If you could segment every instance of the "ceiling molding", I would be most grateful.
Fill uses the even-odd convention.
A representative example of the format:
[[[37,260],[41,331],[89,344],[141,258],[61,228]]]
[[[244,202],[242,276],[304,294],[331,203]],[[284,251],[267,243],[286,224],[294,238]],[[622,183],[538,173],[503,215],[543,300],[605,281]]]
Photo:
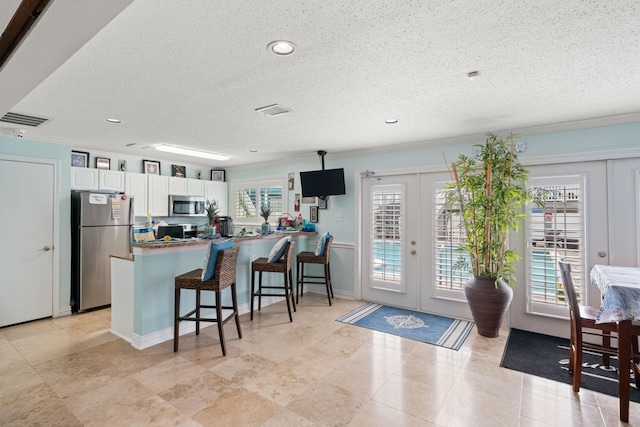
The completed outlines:
[[[22,0],[0,37],[0,69],[23,39],[46,7],[50,0]]]

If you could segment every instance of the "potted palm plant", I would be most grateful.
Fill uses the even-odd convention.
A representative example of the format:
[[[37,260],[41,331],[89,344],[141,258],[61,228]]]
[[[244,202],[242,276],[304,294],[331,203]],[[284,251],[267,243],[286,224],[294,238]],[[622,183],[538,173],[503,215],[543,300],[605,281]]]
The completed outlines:
[[[459,214],[462,228],[467,236],[458,249],[462,254],[453,267],[458,269],[467,268],[472,276],[465,284],[464,291],[479,334],[488,337],[498,337],[500,326],[512,300],[515,269],[514,265],[520,255],[508,247],[508,236],[511,231],[517,231],[524,216],[523,207],[530,200],[542,205],[543,193],[528,190],[525,185],[528,179],[528,171],[520,163],[514,150],[514,134],[504,138],[489,132],[484,144],[479,144],[477,158],[460,154],[449,168],[453,181],[448,187],[448,202]]]
[[[262,216],[265,222],[263,223],[261,227],[261,231],[264,233],[269,233],[270,229],[270,226],[268,222],[268,219],[271,213],[271,207],[270,202],[266,202],[261,205],[260,212],[260,216]]]

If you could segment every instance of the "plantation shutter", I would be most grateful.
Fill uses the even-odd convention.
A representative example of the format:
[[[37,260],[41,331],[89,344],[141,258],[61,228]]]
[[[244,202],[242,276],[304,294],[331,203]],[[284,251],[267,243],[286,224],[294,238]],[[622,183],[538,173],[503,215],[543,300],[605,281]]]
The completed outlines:
[[[400,184],[388,184],[384,185],[371,185],[371,220],[370,229],[372,234],[370,240],[371,244],[369,250],[371,258],[370,281],[372,287],[377,289],[404,292],[404,286],[402,278],[403,267],[402,252],[402,241],[405,225],[405,201],[404,186]]]
[[[466,236],[457,207],[447,204],[447,194],[450,190],[444,189],[446,182],[435,183],[432,192],[434,210],[433,214],[434,258],[434,284],[433,293],[437,296],[459,299],[464,299],[462,293],[465,283],[470,277],[469,271],[470,267],[468,253],[458,251],[459,245],[465,242]],[[461,260],[467,265],[461,268],[454,268],[455,264]]]
[[[530,180],[530,187],[545,189],[548,194],[543,208],[532,204],[527,207],[527,226],[528,246],[526,262],[527,268],[527,291],[528,297],[527,312],[556,316],[568,316],[567,303],[557,262],[564,257],[572,265],[572,275],[580,301],[582,296],[585,261],[584,247],[585,237],[584,195],[585,191],[584,177],[579,176],[566,176],[564,177],[534,178]]]

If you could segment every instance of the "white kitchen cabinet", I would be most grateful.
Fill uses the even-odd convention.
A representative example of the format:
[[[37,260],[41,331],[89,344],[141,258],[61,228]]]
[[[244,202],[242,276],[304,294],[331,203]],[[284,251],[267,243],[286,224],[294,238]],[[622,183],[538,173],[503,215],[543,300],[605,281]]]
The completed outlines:
[[[188,179],[180,177],[168,177],[169,187],[169,194],[172,195],[184,195],[184,196],[188,195],[188,187],[187,183]]]
[[[134,199],[134,216],[147,216],[148,210],[148,198],[147,175],[142,173],[137,173],[125,172],[125,193],[133,197]]]
[[[188,193],[189,196],[204,196],[205,193],[204,186],[205,181],[196,179],[187,179]]]
[[[94,169],[78,167],[71,167],[71,182],[70,186],[72,190],[98,190],[99,186],[98,173],[98,169]]]
[[[148,177],[148,211],[155,217],[168,217],[169,176],[153,175],[149,174]]]
[[[229,215],[229,206],[228,183],[224,182],[212,181],[204,181],[205,185],[205,200],[217,200],[220,209],[219,216],[225,216]]]
[[[172,195],[197,196],[204,196],[204,181],[195,179],[175,177],[169,177],[169,194]]]
[[[124,172],[111,170],[98,170],[99,175],[98,184],[98,190],[113,191],[123,193],[125,192],[125,177]]]

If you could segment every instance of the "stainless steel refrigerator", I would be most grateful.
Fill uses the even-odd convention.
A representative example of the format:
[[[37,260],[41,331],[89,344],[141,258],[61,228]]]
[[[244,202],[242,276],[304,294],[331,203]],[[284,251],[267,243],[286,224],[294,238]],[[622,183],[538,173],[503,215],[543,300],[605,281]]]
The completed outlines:
[[[133,198],[123,194],[114,194],[83,192],[72,192],[71,199],[72,263],[71,304],[73,311],[83,311],[93,308],[107,306],[111,304],[110,256],[127,254],[131,253],[132,231],[134,219]]]

